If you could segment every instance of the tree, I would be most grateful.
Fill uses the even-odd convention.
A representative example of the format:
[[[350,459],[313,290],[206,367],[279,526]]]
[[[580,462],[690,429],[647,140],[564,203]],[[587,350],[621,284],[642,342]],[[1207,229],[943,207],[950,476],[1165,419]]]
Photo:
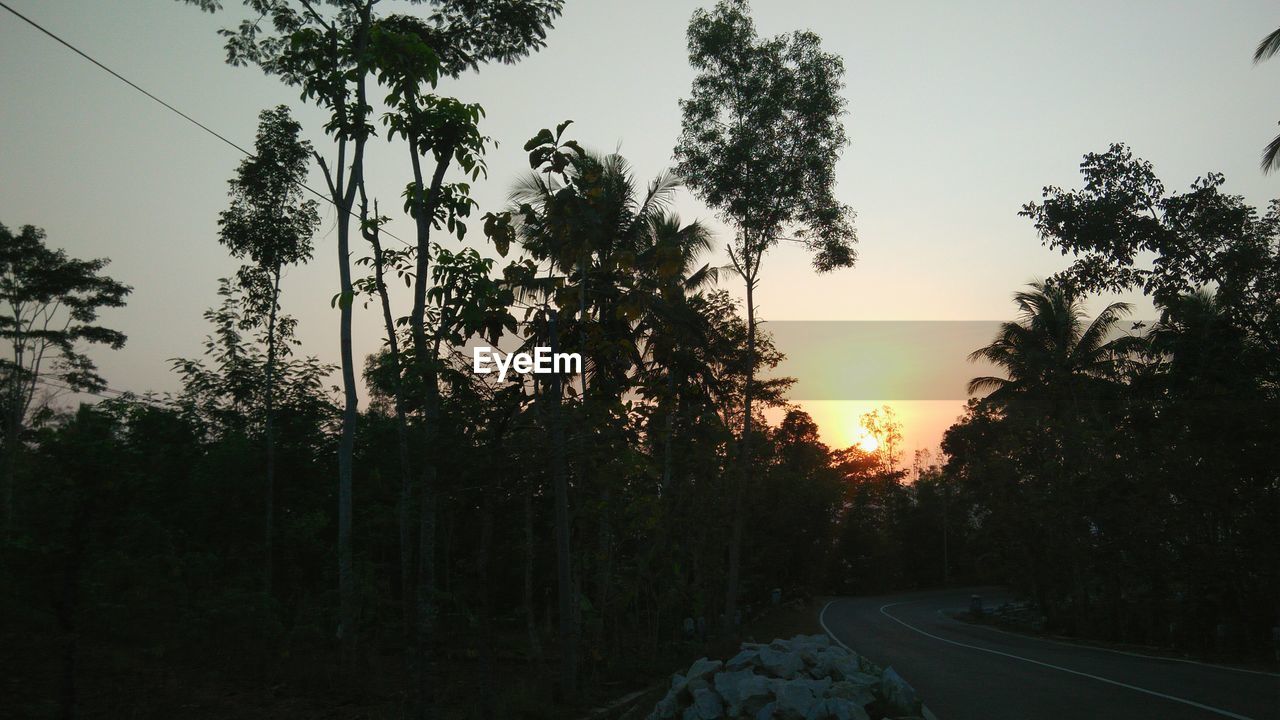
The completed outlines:
[[[1140,341],[1132,336],[1112,337],[1121,318],[1131,310],[1127,303],[1111,303],[1086,326],[1084,309],[1078,298],[1061,287],[1036,282],[1029,284],[1030,290],[1015,292],[1014,299],[1019,311],[1019,320],[1002,323],[993,343],[970,353],[970,362],[987,361],[1005,370],[1007,378],[988,376],[974,378],[967,384],[970,394],[989,391],[992,402],[1013,403],[1019,394],[1077,392],[1083,384],[1113,381],[1119,377],[1122,363],[1139,348]]]
[[[1032,219],[1044,245],[1075,258],[1071,265],[1052,280],[1076,292],[1117,292],[1136,289],[1152,297],[1158,305],[1167,305],[1193,290],[1211,286],[1228,317],[1273,351],[1280,349],[1280,204],[1274,203],[1261,215],[1239,196],[1223,193],[1224,176],[1213,172],[1197,179],[1186,193],[1168,193],[1149,162],[1134,157],[1127,146],[1115,143],[1104,153],[1087,153],[1081,165],[1083,188],[1070,191],[1051,186],[1043,189],[1043,202],[1026,204],[1020,214]]]
[[[42,494],[55,499],[56,513],[38,535],[43,542],[40,552],[55,578],[48,586],[48,595],[61,637],[58,650],[60,664],[58,698],[60,717],[70,720],[79,716],[83,693],[81,689],[82,635],[89,630],[83,618],[86,613],[84,587],[94,546],[107,535],[101,529],[111,520],[101,512],[104,498],[120,483],[123,453],[119,439],[119,423],[111,414],[83,404],[76,413],[40,444],[37,458],[50,481],[48,488],[41,488]]]
[[[1032,486],[1027,493],[1041,501],[1032,506],[1033,519],[1071,541],[1065,549],[1071,573],[1073,608],[1077,630],[1083,626],[1089,601],[1086,585],[1086,545],[1091,542],[1090,526],[1094,525],[1102,473],[1092,463],[1098,433],[1110,426],[1104,419],[1115,400],[1115,390],[1129,361],[1142,345],[1142,338],[1125,335],[1113,337],[1120,318],[1130,310],[1126,303],[1112,303],[1087,324],[1080,299],[1064,287],[1032,282],[1030,290],[1014,293],[1019,319],[1003,323],[992,343],[971,353],[970,361],[987,361],[1004,370],[1008,377],[987,376],[974,378],[968,385],[969,393],[991,391],[984,402],[998,408],[1016,421],[1014,428],[1024,439],[1023,470]],[[1044,572],[1034,562],[1030,572]]]
[[[972,400],[965,416],[948,430],[942,446],[948,457],[944,471],[954,482],[976,535],[970,547],[987,549],[982,563],[1000,579],[1032,592],[1050,629],[1106,640],[1158,644],[1206,653],[1264,647],[1274,622],[1276,550],[1268,539],[1276,523],[1275,471],[1269,436],[1275,433],[1276,403],[1266,370],[1270,355],[1206,290],[1179,296],[1159,306],[1160,319],[1143,338],[1120,335],[1114,306],[1089,322],[1079,309],[1079,300],[1062,287],[1048,287],[1018,294],[1023,317],[1004,326],[993,344],[974,354],[1005,369],[1004,377],[974,379],[974,390],[994,390],[982,400]]]
[[[831,450],[818,438],[818,427],[807,413],[792,407],[771,434],[769,447],[764,448],[760,487],[754,491],[751,506],[752,527],[761,530],[753,535],[750,554],[755,570],[764,587],[814,589],[827,581],[819,572],[831,547],[842,498],[843,482],[834,465]]]
[[[1141,468],[1159,502],[1161,523],[1154,531],[1171,550],[1169,560],[1161,570],[1166,584],[1182,590],[1180,602],[1158,599],[1170,622],[1187,628],[1170,640],[1213,646],[1222,642],[1215,627],[1247,628],[1254,638],[1265,639],[1274,621],[1276,588],[1280,586],[1280,565],[1271,535],[1280,517],[1272,442],[1279,418],[1274,385],[1268,381],[1268,365],[1274,366],[1274,357],[1233,320],[1211,292],[1203,291],[1182,296],[1160,310],[1162,315],[1149,334],[1149,363],[1134,381],[1133,444],[1142,449]]]
[[[902,427],[893,408],[887,404],[862,415],[859,419],[859,424],[876,442],[876,453],[883,464],[890,470],[895,469],[901,459]]]
[[[254,64],[300,90],[302,97],[330,113],[324,131],[334,138],[335,153],[332,165],[316,150],[315,157],[323,171],[330,201],[338,212],[338,292],[333,299],[339,310],[338,329],[343,395],[342,432],[338,444],[338,558],[339,632],[348,662],[356,644],[356,583],[351,544],[352,494],[352,451],[355,446],[357,414],[356,373],[351,344],[352,301],[351,256],[351,220],[358,190],[364,182],[366,144],[374,130],[369,122],[369,77],[373,70],[369,51],[376,0],[341,0],[325,11],[306,0],[266,3],[260,0],[244,0],[248,14],[236,28],[220,31],[227,39],[227,62],[234,65]],[[187,0],[210,13],[221,7],[217,0]],[[262,31],[261,23],[270,18],[271,32]]]
[[[687,29],[690,61],[697,72],[689,99],[680,101],[683,117],[682,135],[675,149],[678,171],[692,190],[734,227],[735,236],[730,248],[731,265],[745,283],[749,355],[755,352],[756,324],[754,295],[764,254],[781,240],[794,240],[815,253],[814,266],[820,272],[852,266],[855,261],[853,211],[835,199],[835,164],[848,140],[840,119],[847,103],[842,96],[844,65],[839,57],[822,51],[819,36],[806,30],[766,39],[757,35],[746,0],[721,0],[712,11],[696,10]],[[733,534],[729,549],[730,565],[726,594],[726,620],[731,622],[737,608],[742,527],[741,495],[752,474],[751,434],[754,375],[748,375],[738,462],[743,477],[735,491]]]
[[[387,389],[392,399],[397,438],[397,456],[400,474],[399,526],[402,609],[405,637],[411,638],[413,630],[412,616],[414,571],[413,529],[411,523],[413,495],[413,478],[409,441],[408,413],[404,373],[405,361],[397,320],[393,312],[386,279],[388,272],[394,272],[408,284],[412,281],[409,270],[412,248],[384,250],[381,239],[381,226],[390,219],[379,214],[376,200],[371,215],[366,190],[362,187],[360,191],[360,213],[362,234],[370,245],[373,255],[356,262],[373,267],[373,275],[356,281],[355,289],[366,296],[377,295],[382,315],[386,352],[377,356],[377,363],[373,369],[379,379],[386,379],[381,385],[376,381],[368,382],[375,389]]]
[[[562,139],[571,120],[558,125],[554,136],[546,127],[526,143],[531,170],[546,174],[545,184],[539,179],[525,183],[513,193],[513,200],[523,200],[516,211],[518,225],[512,225],[512,212],[487,216],[486,232],[504,255],[517,231],[535,259],[509,266],[507,276],[524,294],[541,295],[543,303],[533,316],[538,322],[533,337],[546,337],[553,353],[561,351],[560,307],[565,304],[557,292],[563,287],[565,267],[573,263],[575,258],[564,256],[565,246],[574,235],[579,213],[571,211],[581,207],[585,200],[572,185],[572,163],[586,155],[575,141]],[[578,682],[578,594],[574,586],[572,556],[572,523],[570,509],[567,458],[562,413],[563,378],[554,372],[537,403],[549,426],[551,478],[553,489],[556,558],[557,612],[561,647],[560,686],[566,697],[576,697]],[[550,264],[546,278],[537,276],[542,262]]]
[[[1275,55],[1280,49],[1280,28],[1265,36],[1254,51],[1253,62],[1256,64],[1268,59]],[[1264,148],[1261,163],[1261,167],[1264,173],[1268,173],[1280,167],[1280,134]]]
[[[178,358],[170,360],[173,371],[181,377],[183,389],[177,399],[177,406],[194,427],[199,427],[208,440],[249,439],[264,435],[269,420],[267,394],[275,395],[276,400],[272,412],[315,416],[317,425],[327,422],[333,413],[325,394],[324,378],[336,369],[333,365],[322,363],[314,356],[295,358],[292,351],[299,343],[294,335],[295,319],[283,314],[278,317],[273,340],[260,322],[260,298],[255,296],[256,289],[247,289],[238,281],[221,278],[218,289],[219,305],[204,312],[203,316],[213,329],[204,342],[204,359]],[[278,356],[275,361],[273,386],[263,382],[268,372],[270,348],[274,342]]]
[[[425,19],[396,14],[378,20],[372,50],[380,81],[388,88],[386,103],[391,109],[382,117],[390,138],[403,137],[409,153],[413,175],[405,190],[405,209],[415,221],[416,237],[413,304],[409,319],[415,386],[423,391],[423,452],[421,471],[418,534],[418,575],[416,587],[415,667],[415,694],[425,673],[427,644],[433,628],[435,611],[434,549],[437,506],[436,489],[438,466],[436,443],[440,421],[439,364],[440,339],[429,343],[428,301],[433,229],[446,228],[462,241],[467,228],[465,222],[473,207],[467,182],[445,183],[445,176],[454,162],[473,182],[486,172],[483,158],[489,139],[478,131],[483,108],[432,92],[442,76],[454,77],[490,62],[513,63],[542,48],[551,23],[560,13],[563,0],[433,0],[436,11]],[[417,717],[426,712],[419,694],[410,697],[411,713]]]
[[[231,204],[220,216],[220,240],[230,251],[233,257],[250,259],[254,265],[242,269],[239,278],[252,305],[252,322],[265,324],[267,348],[264,381],[266,468],[264,528],[264,594],[268,599],[272,595],[276,481],[274,414],[276,361],[279,349],[288,352],[288,344],[281,346],[277,333],[281,275],[285,266],[303,263],[311,258],[311,238],[320,223],[316,201],[302,198],[312,145],[299,137],[302,126],[292,119],[287,106],[281,105],[261,112],[254,155],[242,161],[234,178],[229,181]]]
[[[350,228],[358,189],[363,185],[365,147],[374,130],[368,119],[372,111],[368,96],[368,77],[375,71],[371,49],[375,20],[373,8],[378,0],[338,0],[326,9],[305,0],[276,1],[246,0],[247,16],[236,28],[223,30],[228,62],[234,65],[254,64],[300,90],[302,98],[315,103],[330,114],[324,130],[334,138],[335,154],[331,165],[318,150],[314,154],[324,174],[329,198],[337,213],[337,254],[340,288],[333,301],[339,310],[340,362],[344,402],[338,457],[338,575],[340,602],[339,625],[347,662],[351,662],[357,629],[352,541],[352,488],[354,440],[359,411],[352,344],[352,303],[354,295],[350,256]],[[210,12],[220,8],[218,0],[186,0]],[[261,24],[269,18],[272,31],[264,32]]]
[[[604,626],[619,595],[613,572],[620,517],[626,513],[618,498],[626,493],[626,474],[639,458],[628,427],[624,393],[646,382],[642,393],[662,405],[666,418],[663,485],[669,481],[672,461],[673,430],[678,371],[671,365],[678,346],[698,343],[701,316],[689,306],[687,294],[713,282],[717,269],[694,262],[710,245],[710,234],[701,223],[683,224],[669,209],[681,181],[671,172],[662,172],[645,186],[640,185],[625,157],[582,151],[574,141],[563,139],[568,123],[544,130],[529,142],[530,162],[537,169],[518,182],[510,194],[519,242],[538,263],[546,263],[558,286],[547,294],[563,310],[561,331],[586,358],[576,436],[579,504],[592,506],[598,541],[596,554],[592,607],[599,620],[595,640],[608,634]],[[665,366],[665,382],[655,380]],[[650,425],[650,438],[658,431]]]
[[[11,356],[0,360],[0,379],[4,392],[6,466],[3,499],[5,506],[4,537],[11,535],[15,512],[15,488],[18,458],[23,446],[22,437],[37,388],[52,382],[63,390],[96,392],[106,388],[93,360],[81,349],[84,344],[98,344],[119,350],[127,340],[123,333],[98,324],[98,315],[103,308],[122,307],[131,288],[101,273],[109,261],[105,259],[81,260],[69,257],[63,250],[48,248],[43,230],[25,224],[16,235],[0,223],[0,337],[10,345]]]
[[[675,214],[669,213],[650,220],[638,249],[637,264],[641,274],[640,283],[649,295],[644,315],[638,329],[649,331],[645,354],[666,377],[659,388],[651,387],[648,392],[657,398],[665,416],[662,438],[662,478],[659,487],[664,490],[670,486],[674,469],[674,440],[681,388],[690,374],[704,368],[690,361],[691,348],[705,341],[706,320],[690,302],[690,296],[711,287],[718,281],[720,268],[705,264],[697,266],[699,257],[712,248],[712,234],[705,225],[696,221],[684,226]]]

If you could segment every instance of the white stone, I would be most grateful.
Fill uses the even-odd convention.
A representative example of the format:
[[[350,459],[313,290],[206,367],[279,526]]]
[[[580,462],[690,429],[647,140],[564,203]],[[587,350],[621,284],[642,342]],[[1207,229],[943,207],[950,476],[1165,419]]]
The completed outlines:
[[[920,703],[914,689],[890,666],[883,673],[881,677],[881,691],[885,701],[893,715],[918,715],[920,708]]]
[[[684,711],[683,720],[719,720],[724,717],[724,705],[719,695],[713,691],[703,688],[693,690],[693,703]]]

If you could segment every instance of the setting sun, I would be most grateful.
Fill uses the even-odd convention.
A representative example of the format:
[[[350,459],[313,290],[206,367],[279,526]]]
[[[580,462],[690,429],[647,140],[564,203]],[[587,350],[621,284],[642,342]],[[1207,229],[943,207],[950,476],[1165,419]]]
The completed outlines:
[[[855,438],[854,445],[863,452],[869,454],[875,453],[878,449],[880,444],[878,439],[871,433],[864,428],[860,428]]]

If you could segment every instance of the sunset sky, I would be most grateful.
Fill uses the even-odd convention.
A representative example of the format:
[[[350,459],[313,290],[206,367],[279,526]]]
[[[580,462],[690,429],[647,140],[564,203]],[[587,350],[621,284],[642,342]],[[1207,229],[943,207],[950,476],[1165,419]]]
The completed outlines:
[[[1261,206],[1274,196],[1275,179],[1260,175],[1257,158],[1280,118],[1280,63],[1252,67],[1252,48],[1280,19],[1269,2],[845,2],[756,0],[752,7],[762,34],[813,28],[846,63],[850,145],[838,167],[839,197],[858,211],[859,261],[855,268],[815,277],[802,250],[780,246],[765,259],[757,311],[767,320],[1002,320],[1013,313],[1009,297],[1020,285],[1064,267],[1065,259],[1040,246],[1030,223],[1016,213],[1046,185],[1076,186],[1080,155],[1122,140],[1153,164],[1170,189],[1181,189],[1207,171],[1224,171],[1228,189]],[[73,256],[110,256],[109,274],[135,287],[127,308],[107,314],[106,322],[130,335],[123,351],[94,353],[112,387],[137,391],[178,389],[168,359],[200,355],[206,328],[200,313],[215,302],[216,282],[236,268],[216,239],[216,217],[226,202],[226,181],[241,158],[235,151],[120,83],[8,13],[0,11],[0,110],[1,222],[11,228],[33,223]],[[677,104],[691,84],[684,35],[689,14],[707,1],[570,0],[544,51],[513,67],[494,66],[440,88],[487,108],[483,129],[501,144],[489,157],[489,178],[474,191],[482,211],[501,209],[513,180],[528,167],[520,146],[540,128],[573,118],[572,136],[593,149],[621,151],[645,180],[668,165],[681,120]],[[216,30],[238,15],[209,16],[175,1],[6,0],[17,9],[155,94],[244,146],[251,146],[259,109],[289,103],[321,149],[320,113],[298,101],[295,92],[254,69],[227,67]],[[805,400],[828,442],[844,446],[856,440],[857,415],[888,402],[905,424],[904,452],[933,447],[964,404],[962,387],[952,397],[905,401],[896,397]],[[297,318],[305,352],[337,359],[333,211],[327,210],[313,263],[288,273],[282,303]],[[377,139],[366,171],[384,209],[396,207],[409,172],[407,159]],[[357,351],[364,355],[378,347],[381,326],[372,310],[356,313]],[[677,207],[684,218],[716,221],[711,212],[687,194]],[[968,371],[961,356],[902,358],[922,365],[947,364],[960,375]],[[839,361],[849,374],[866,373],[855,352]],[[402,218],[389,229],[404,239],[412,232]],[[1138,300],[1137,316],[1151,316],[1150,306]]]

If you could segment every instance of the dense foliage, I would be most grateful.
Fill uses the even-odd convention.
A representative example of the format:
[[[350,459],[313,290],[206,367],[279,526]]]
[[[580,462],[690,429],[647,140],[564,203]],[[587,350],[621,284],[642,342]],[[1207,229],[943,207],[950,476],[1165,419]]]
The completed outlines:
[[[124,336],[97,323],[99,309],[121,306],[130,289],[101,274],[105,260],[76,260],[46,246],[41,230],[0,231],[0,332],[16,359],[1,361],[7,466],[0,568],[0,667],[6,706],[24,717],[374,716],[487,718],[576,716],[586,702],[669,671],[672,659],[718,635],[730,639],[774,594],[873,593],[983,581],[1024,589],[1054,631],[1217,654],[1256,652],[1276,622],[1279,489],[1273,447],[1280,425],[1276,362],[1280,211],[1256,212],[1212,174],[1181,195],[1167,193],[1151,167],[1120,145],[1085,158],[1081,190],[1048,189],[1024,210],[1045,243],[1075,257],[1064,273],[1016,294],[1017,316],[972,357],[997,366],[944,439],[942,459],[900,457],[901,430],[888,407],[863,418],[880,448],[828,448],[811,417],[786,401],[791,379],[775,375],[783,354],[754,316],[761,257],[785,238],[807,245],[820,272],[854,263],[852,212],[834,198],[834,163],[845,144],[841,65],[810,32],[758,38],[743,0],[695,13],[688,33],[695,80],[673,171],[641,184],[623,157],[585,152],[564,122],[527,142],[530,171],[472,235],[470,184],[486,176],[482,107],[435,94],[437,82],[541,49],[560,0],[434,0],[425,16],[377,15],[374,0],[246,0],[246,20],[225,33],[229,60],[276,74],[328,113],[328,149],[313,150],[283,108],[263,112],[257,153],[237,170],[218,240],[251,265],[219,285],[203,357],[172,360],[183,389],[171,396],[113,396],[68,409],[37,389],[50,383],[106,394],[84,345],[122,346]],[[317,210],[299,189],[312,157],[319,163],[337,218],[339,366],[301,356],[279,281],[284,267],[309,260]],[[410,157],[402,208],[415,227],[414,243],[384,247],[384,217],[364,186],[363,149],[380,129]],[[582,374],[473,374],[468,350],[477,343],[582,353]],[[745,288],[745,305],[720,288],[713,230],[671,211],[685,182],[733,225],[730,259]],[[1086,317],[1085,294],[1131,289],[1150,294],[1162,315],[1152,328],[1126,328],[1122,303]],[[377,304],[385,338],[357,372],[351,332],[355,302]],[[410,287],[410,307],[396,307],[388,283]],[[376,118],[368,95],[383,92],[386,113]],[[55,361],[31,363],[35,346]]]
[[[588,368],[586,390],[566,384],[556,410],[546,382],[514,375],[502,384],[450,362],[441,374],[436,574],[438,618],[433,653],[448,660],[444,679],[463,669],[490,686],[485,707],[496,714],[555,711],[549,685],[534,682],[554,671],[558,651],[554,491],[555,415],[558,411],[571,505],[572,579],[585,689],[642,668],[659,668],[680,641],[686,617],[713,625],[721,612],[731,509],[725,487],[732,474],[746,330],[735,304],[724,291],[695,289],[699,266],[683,259],[660,272],[656,257],[696,257],[703,245],[667,214],[645,215],[625,192],[592,200],[630,205],[638,223],[615,250],[638,257],[625,268],[596,256],[588,275],[600,301],[557,327],[560,346],[635,358],[628,370]],[[334,368],[284,352],[275,364],[273,417],[276,472],[275,582],[263,597],[261,503],[266,452],[267,339],[246,289],[224,280],[220,305],[205,314],[210,326],[206,357],[173,362],[185,389],[172,398],[124,398],[90,405],[42,424],[25,453],[18,484],[19,523],[4,555],[6,643],[39,662],[5,670],[33,680],[15,692],[31,715],[51,714],[65,692],[87,711],[164,713],[181,688],[213,681],[313,690],[338,662],[334,470],[338,409],[323,380]],[[841,564],[833,545],[851,487],[910,503],[901,473],[854,449],[837,456],[819,441],[813,421],[792,409],[776,426],[757,418],[757,472],[746,494],[743,593],[749,614],[776,586],[788,594],[818,591],[830,563]],[[396,421],[383,356],[374,356],[366,374],[375,400],[361,418],[355,465],[358,652],[363,659],[349,678],[356,685],[402,646],[403,592],[397,528],[401,516]],[[581,167],[612,166],[622,189],[631,185],[622,160],[587,157]],[[530,683],[496,689],[500,664],[513,665]],[[455,677],[433,699],[459,714]],[[529,340],[551,331],[536,311],[521,330]],[[762,333],[757,358],[764,369],[781,357]],[[760,398],[778,406],[786,382],[762,383]],[[667,329],[701,339],[678,349],[662,345]],[[853,559],[869,579],[892,561]],[[397,687],[402,675],[393,665],[380,687]],[[629,320],[609,306],[636,302]],[[566,304],[576,305],[577,289],[567,284]],[[411,406],[410,429],[423,421]]]
[[[1280,287],[1275,280],[1280,243],[1274,207],[1262,213],[1220,190],[1225,178],[1211,174],[1183,194],[1166,194],[1150,163],[1134,158],[1125,146],[1115,144],[1105,153],[1086,155],[1082,164],[1083,189],[1045,188],[1043,202],[1025,207],[1046,244],[1076,256],[1070,267],[1048,284],[1037,284],[1015,296],[1020,318],[1004,325],[992,344],[974,353],[1004,370],[1004,377],[975,378],[972,388],[989,390],[945,436],[946,471],[973,505],[972,526],[1001,575],[1033,596],[1049,627],[1060,632],[1220,655],[1265,650],[1280,619],[1280,546],[1273,540],[1280,523],[1280,483],[1273,448],[1280,426],[1275,346]],[[1086,323],[1082,292],[1138,288],[1153,299],[1161,317],[1152,328],[1124,326],[1125,305],[1110,305]]]

